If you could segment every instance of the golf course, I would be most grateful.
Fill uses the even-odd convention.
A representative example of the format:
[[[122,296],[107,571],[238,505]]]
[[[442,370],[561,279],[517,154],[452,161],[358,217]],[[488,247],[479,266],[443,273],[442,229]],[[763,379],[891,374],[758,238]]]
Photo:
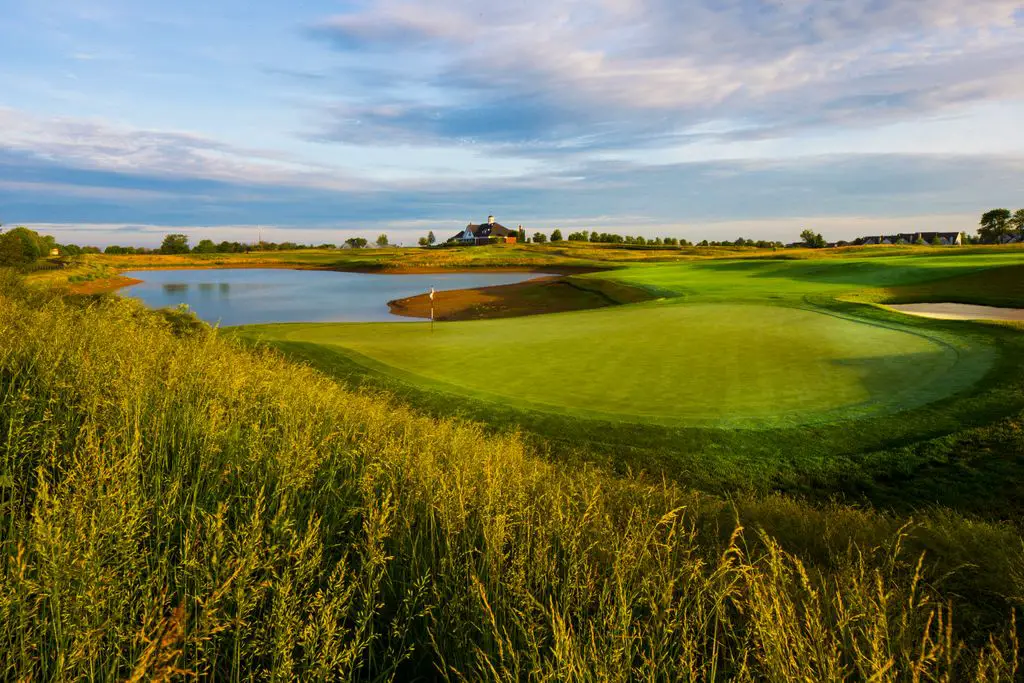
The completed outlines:
[[[84,255],[61,267],[0,275],[0,669],[26,680],[251,680],[256,670],[275,680],[771,680],[1019,680],[1019,613],[1024,601],[1024,322],[934,319],[901,313],[890,305],[988,306],[1006,312],[1024,307],[1024,249],[998,246],[817,249],[626,248],[562,244],[407,250],[305,250],[253,255]]]
[[[927,320],[887,309],[878,302],[927,301],[932,291],[946,301],[1023,303],[1024,252],[964,253],[931,251],[918,255],[846,253],[827,258],[723,258],[670,263],[636,263],[567,277],[588,292],[597,282],[645,292],[637,303],[577,311],[436,323],[321,323],[242,326],[228,332],[253,343],[270,345],[350,383],[381,388],[434,415],[467,417],[499,429],[522,429],[555,456],[601,462],[621,471],[641,469],[714,490],[745,487],[832,496],[838,492],[885,504],[918,505],[937,502],[949,453],[934,443],[1015,411],[1024,398],[1008,387],[1021,374],[1014,361],[1023,345],[1011,325]],[[883,482],[910,476],[922,467],[937,471],[916,492],[884,490]],[[978,483],[968,477],[940,495],[964,495],[985,506],[969,489]]]

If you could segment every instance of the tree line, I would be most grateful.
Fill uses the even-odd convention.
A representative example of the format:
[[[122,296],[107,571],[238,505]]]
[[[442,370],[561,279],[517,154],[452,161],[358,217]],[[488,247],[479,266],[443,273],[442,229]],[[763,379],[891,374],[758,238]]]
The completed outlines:
[[[996,244],[1004,242],[1009,238],[1015,238],[1019,240],[1024,240],[1024,209],[1019,209],[1013,212],[1005,208],[998,208],[985,212],[981,218],[978,231],[981,242],[988,244]]]

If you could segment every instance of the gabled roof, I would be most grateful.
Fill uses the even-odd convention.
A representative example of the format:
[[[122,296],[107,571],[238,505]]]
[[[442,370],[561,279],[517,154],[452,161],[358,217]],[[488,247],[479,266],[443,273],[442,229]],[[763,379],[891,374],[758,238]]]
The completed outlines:
[[[501,237],[514,235],[518,233],[498,223],[484,223],[482,224],[469,224],[466,229],[471,231],[477,237],[501,236]]]
[[[475,238],[502,237],[515,236],[519,233],[515,230],[510,229],[496,222],[494,223],[468,224],[465,229],[456,234],[452,239],[462,239],[468,230]]]

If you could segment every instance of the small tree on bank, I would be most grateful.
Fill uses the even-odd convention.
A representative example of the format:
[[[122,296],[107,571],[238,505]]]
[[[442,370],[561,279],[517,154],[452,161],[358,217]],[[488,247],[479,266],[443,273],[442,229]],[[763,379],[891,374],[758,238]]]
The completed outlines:
[[[386,247],[389,245],[389,241],[387,235],[383,233],[377,236],[375,244],[379,247]]]
[[[350,248],[357,249],[363,248],[367,246],[368,242],[365,238],[359,237],[353,237],[345,240],[345,244],[347,244]]]
[[[211,239],[202,239],[193,249],[193,253],[208,254],[217,253],[217,246]]]
[[[547,238],[544,233],[538,232],[533,235],[532,241],[535,243],[540,244],[547,242]]]
[[[433,232],[434,231],[429,231],[426,239],[428,245],[434,245],[436,242],[436,238]]]
[[[184,234],[167,234],[164,239],[159,250],[161,254],[185,254],[189,253],[188,237]]]
[[[563,240],[562,232],[558,229],[554,229],[552,233],[550,239],[551,242],[559,242]]]

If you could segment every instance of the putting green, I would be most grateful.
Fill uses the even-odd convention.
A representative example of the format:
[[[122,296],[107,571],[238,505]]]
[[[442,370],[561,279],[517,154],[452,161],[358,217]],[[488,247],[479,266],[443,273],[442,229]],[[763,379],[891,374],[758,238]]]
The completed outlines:
[[[804,308],[751,304],[695,304],[661,303],[565,314],[437,325],[432,334],[426,324],[311,324],[262,326],[243,333],[269,340],[309,342],[331,346],[375,370],[451,394],[454,408],[461,401],[486,401],[499,410],[504,405],[606,419],[663,424],[749,428],[803,424],[888,414],[933,402],[970,386],[990,368],[991,352],[939,333],[893,324],[879,324]]]

